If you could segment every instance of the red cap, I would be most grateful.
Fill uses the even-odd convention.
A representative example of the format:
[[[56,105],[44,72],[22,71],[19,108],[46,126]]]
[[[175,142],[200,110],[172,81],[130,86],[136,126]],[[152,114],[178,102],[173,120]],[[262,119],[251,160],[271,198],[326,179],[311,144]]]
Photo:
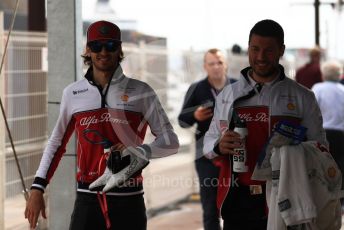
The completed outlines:
[[[92,41],[99,40],[114,40],[121,41],[121,32],[118,26],[110,22],[106,21],[98,21],[93,23],[88,27],[87,34],[87,43]]]

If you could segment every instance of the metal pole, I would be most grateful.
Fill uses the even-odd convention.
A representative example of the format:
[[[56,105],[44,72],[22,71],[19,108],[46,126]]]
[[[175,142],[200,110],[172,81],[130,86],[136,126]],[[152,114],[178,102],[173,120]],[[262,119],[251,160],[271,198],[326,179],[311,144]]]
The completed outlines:
[[[320,33],[319,16],[320,18],[319,13],[320,2],[319,0],[315,0],[314,2],[315,12],[315,45],[320,46],[320,40],[319,42]]]

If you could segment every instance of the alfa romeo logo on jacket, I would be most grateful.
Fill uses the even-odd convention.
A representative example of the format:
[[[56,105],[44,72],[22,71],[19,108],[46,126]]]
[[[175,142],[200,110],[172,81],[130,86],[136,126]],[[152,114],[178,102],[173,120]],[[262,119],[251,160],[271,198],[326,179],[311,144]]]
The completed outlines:
[[[109,33],[110,29],[108,26],[101,26],[98,31],[102,34],[105,35]]]

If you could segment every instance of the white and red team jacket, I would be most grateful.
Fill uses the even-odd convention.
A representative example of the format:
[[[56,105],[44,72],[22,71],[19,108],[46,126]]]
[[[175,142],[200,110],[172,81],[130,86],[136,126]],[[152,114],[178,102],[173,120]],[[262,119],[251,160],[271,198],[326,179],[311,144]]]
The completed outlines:
[[[92,68],[87,71],[85,78],[71,84],[64,89],[61,102],[59,117],[45,149],[31,188],[44,190],[52,177],[66,149],[66,145],[74,130],[76,135],[77,145],[77,173],[78,191],[89,192],[88,186],[102,174],[105,168],[105,163],[98,169],[100,161],[104,153],[103,141],[108,141],[113,145],[121,143],[127,146],[141,146],[151,158],[163,157],[176,153],[179,147],[178,139],[169,120],[154,91],[149,85],[141,81],[129,78],[124,75],[120,65],[116,70],[110,83],[103,90],[95,85],[92,80]],[[137,183],[133,186],[117,188],[107,194],[111,195],[130,195],[143,193],[142,182],[142,176],[138,175],[134,179]],[[155,137],[154,142],[147,144],[142,144],[148,126]]]
[[[203,152],[209,158],[219,157],[221,165],[218,188],[218,194],[217,203],[220,211],[232,183],[239,183],[243,185],[260,185],[266,182],[250,180],[259,155],[268,139],[275,124],[283,119],[307,127],[307,140],[313,140],[323,144],[327,145],[325,132],[322,126],[322,116],[314,95],[311,91],[300,85],[291,79],[287,78],[284,73],[284,68],[280,65],[280,73],[278,78],[272,82],[264,84],[259,92],[254,81],[249,75],[250,67],[246,68],[241,71],[241,75],[238,81],[225,87],[221,93],[217,96],[215,109],[213,118],[209,129],[205,135]],[[223,132],[228,129],[232,129],[232,117],[234,109],[241,119],[245,120],[248,130],[248,135],[246,140],[248,172],[239,174],[237,180],[239,181],[231,181],[232,176],[230,159],[226,156],[220,156],[216,153],[218,150],[218,142]]]

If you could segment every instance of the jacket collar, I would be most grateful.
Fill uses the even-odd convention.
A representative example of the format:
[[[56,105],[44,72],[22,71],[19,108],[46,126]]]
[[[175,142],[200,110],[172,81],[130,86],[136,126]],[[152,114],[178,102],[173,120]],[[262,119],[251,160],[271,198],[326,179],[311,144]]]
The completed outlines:
[[[111,79],[111,84],[117,83],[117,82],[121,81],[124,77],[123,70],[121,66],[119,64],[115,71]],[[94,67],[90,66],[87,71],[84,77],[88,80],[90,84],[95,85],[93,78],[93,68]]]

